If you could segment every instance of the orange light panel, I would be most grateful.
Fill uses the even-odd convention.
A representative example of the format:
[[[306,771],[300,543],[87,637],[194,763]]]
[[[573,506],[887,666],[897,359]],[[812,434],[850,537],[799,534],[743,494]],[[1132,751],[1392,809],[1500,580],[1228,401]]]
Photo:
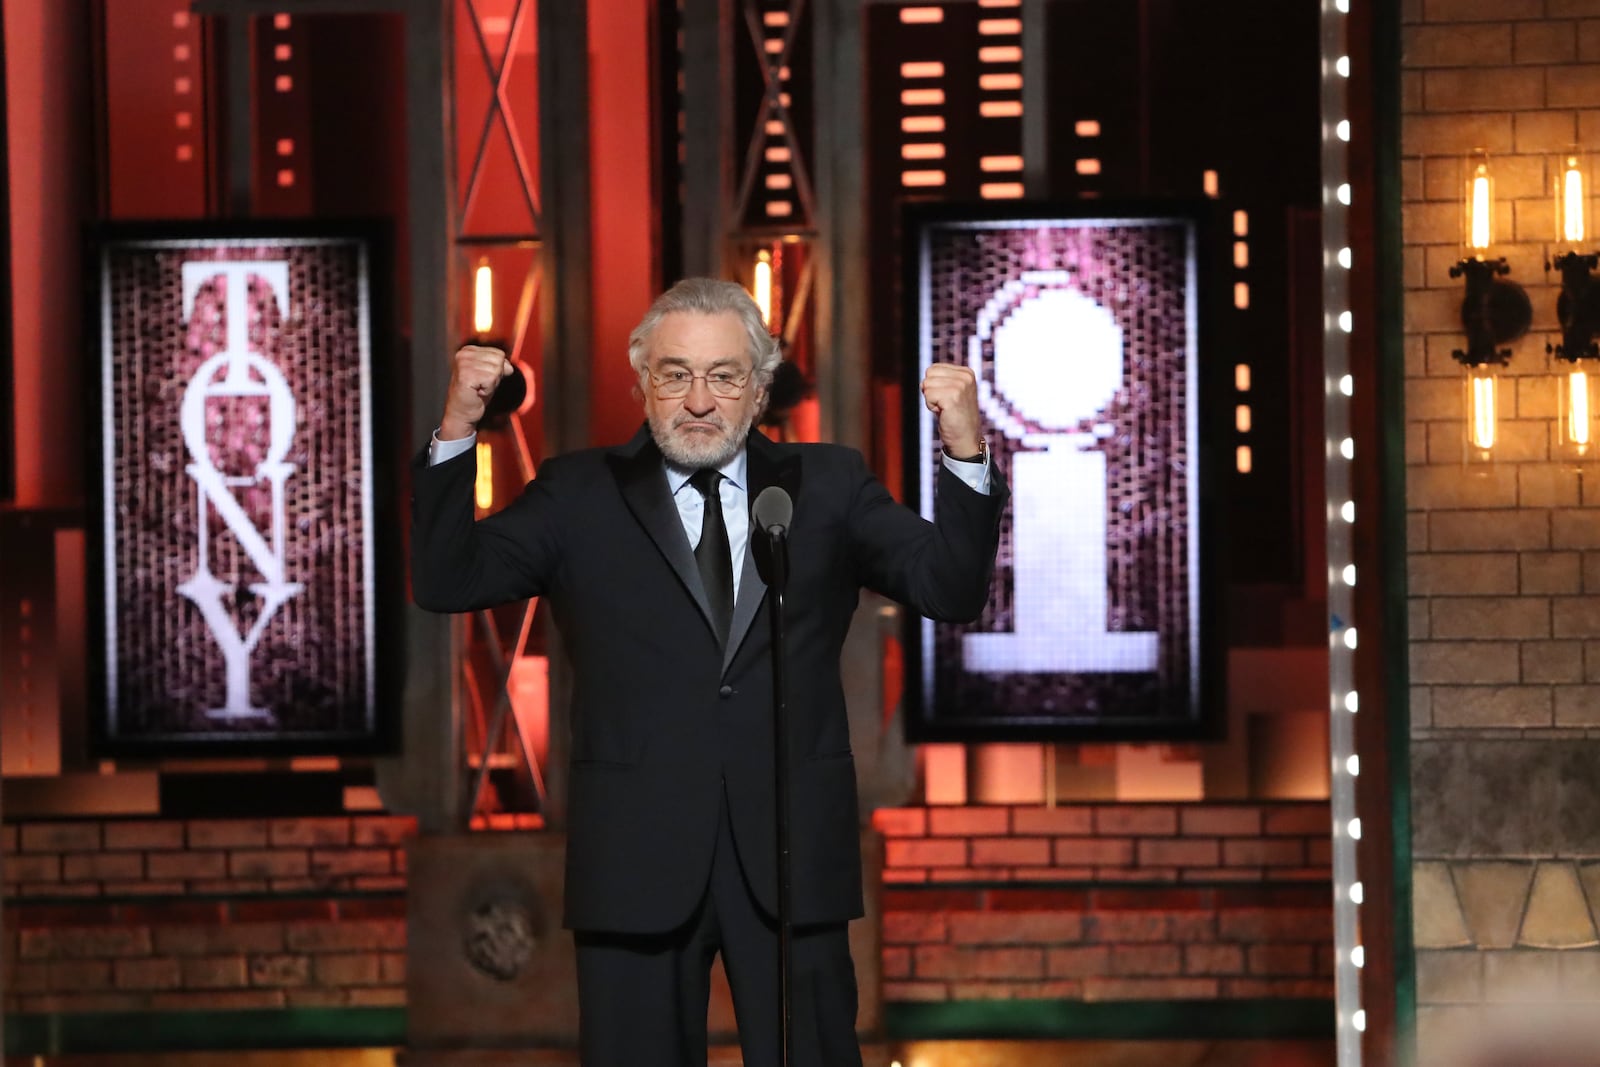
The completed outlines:
[[[1243,241],[1234,242],[1233,261],[1236,268],[1241,269],[1247,268],[1249,262],[1248,243]]]
[[[941,170],[918,170],[902,172],[902,184],[907,187],[935,187],[944,185],[946,180],[945,172]]]
[[[1235,284],[1234,289],[1234,304],[1237,309],[1247,309],[1249,306],[1249,287],[1247,283],[1241,282]]]
[[[274,80],[274,86],[276,91],[280,93],[287,93],[293,90],[293,80],[291,76],[287,75],[278,75]]]
[[[1075,172],[1081,175],[1097,175],[1101,173],[1101,161],[1096,158],[1083,158],[1075,161]]]
[[[1085,138],[1098,137],[1101,132],[1101,126],[1098,120],[1080,120],[1075,123],[1074,132],[1079,137]]]
[[[1219,174],[1214,170],[1206,170],[1203,174],[1203,191],[1206,196],[1212,198],[1218,197],[1220,192]]]
[[[1020,63],[1022,59],[1022,51],[1020,47],[1014,46],[988,46],[979,49],[979,62],[996,64],[1013,63]]]
[[[900,73],[903,78],[933,78],[942,77],[946,71],[943,62],[927,61],[929,62],[909,62],[901,64]]]
[[[1251,408],[1247,405],[1236,405],[1236,428],[1239,433],[1248,433],[1251,429]]]
[[[1022,24],[1020,19],[1011,18],[1007,19],[980,19],[978,26],[980,35],[988,36],[1007,35],[1019,35],[1022,31]]]
[[[985,172],[993,173],[998,172],[1011,172],[1023,170],[1023,157],[1016,155],[1009,156],[985,156],[980,158],[980,169]]]
[[[985,183],[980,186],[980,196],[985,199],[1018,199],[1024,196],[1024,188],[1021,182],[1007,182],[1005,183]]]
[[[945,101],[945,95],[942,89],[918,89],[901,91],[901,103],[906,106],[933,106],[942,105]]]
[[[784,11],[770,11],[763,14],[763,21],[764,25],[774,27],[783,27],[789,25],[790,19],[788,12]]]
[[[276,61],[283,62],[289,61],[292,57],[292,49],[290,45],[286,44],[279,44],[274,47],[274,57]]]
[[[936,133],[945,131],[945,120],[939,116],[915,116],[901,119],[901,130],[906,133]]]
[[[1249,364],[1236,364],[1235,371],[1235,389],[1240,392],[1248,392],[1251,387],[1251,370]]]
[[[927,24],[940,23],[944,21],[944,10],[940,7],[912,7],[902,8],[899,13],[899,19],[904,24]]]
[[[292,187],[295,183],[295,175],[293,169],[280,169],[277,173],[276,177],[278,186],[285,188]]]
[[[765,176],[764,184],[766,188],[777,190],[786,190],[792,187],[792,177],[788,174],[769,174]]]
[[[1233,231],[1235,236],[1239,237],[1243,237],[1247,236],[1249,231],[1248,222],[1248,212],[1241,210],[1233,212]]]
[[[790,161],[791,157],[791,153],[789,148],[785,146],[774,146],[766,149],[764,153],[764,157],[766,161],[776,163],[786,163]]]
[[[292,24],[291,16],[284,14],[276,14],[273,18],[273,23],[274,29],[282,31],[290,29]]]
[[[283,156],[288,156],[293,154],[294,148],[294,141],[290,138],[281,138],[276,141],[276,150],[278,155]]]
[[[1022,87],[1022,74],[1008,73],[1003,74],[985,74],[980,76],[979,81],[980,89],[992,91],[1019,91]]]
[[[1022,116],[1023,106],[1021,101],[985,101],[980,103],[979,110],[981,116],[990,118]]]
[[[787,201],[768,201],[766,204],[766,212],[769,217],[787,217],[791,215],[793,210],[792,204]]]
[[[945,144],[940,143],[914,143],[902,145],[901,154],[903,159],[914,160],[943,159],[946,154]]]
[[[1241,445],[1236,450],[1236,470],[1240,473],[1250,473],[1252,469],[1252,452],[1249,445]]]

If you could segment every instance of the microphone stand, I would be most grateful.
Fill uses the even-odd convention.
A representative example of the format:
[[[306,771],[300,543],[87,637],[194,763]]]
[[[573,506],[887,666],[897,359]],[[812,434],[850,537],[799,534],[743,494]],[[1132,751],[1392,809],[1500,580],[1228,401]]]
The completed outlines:
[[[786,698],[786,656],[784,606],[787,575],[787,532],[785,526],[772,526],[763,531],[769,540],[771,573],[768,584],[771,657],[772,664],[777,846],[780,1004],[780,1065],[787,1067],[793,1062],[792,978],[793,974],[791,880],[789,738]]]

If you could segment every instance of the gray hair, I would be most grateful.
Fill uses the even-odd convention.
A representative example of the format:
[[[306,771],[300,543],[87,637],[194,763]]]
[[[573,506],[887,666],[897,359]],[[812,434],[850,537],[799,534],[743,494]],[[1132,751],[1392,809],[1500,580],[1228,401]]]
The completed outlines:
[[[657,297],[629,336],[628,351],[629,361],[637,374],[646,370],[649,343],[654,331],[666,315],[676,313],[711,315],[730,313],[738,316],[748,338],[748,349],[757,386],[765,389],[770,385],[781,358],[779,346],[764,322],[759,308],[744,288],[734,282],[706,277],[689,277],[681,280]]]

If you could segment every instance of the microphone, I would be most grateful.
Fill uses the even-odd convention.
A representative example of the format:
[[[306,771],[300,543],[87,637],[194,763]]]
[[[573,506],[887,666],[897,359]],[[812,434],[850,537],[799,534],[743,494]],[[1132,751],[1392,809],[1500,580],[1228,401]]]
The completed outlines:
[[[753,506],[753,512],[756,524],[771,536],[785,536],[792,522],[793,510],[793,501],[784,489],[777,486],[770,486],[759,494]]]
[[[772,485],[758,495],[752,509],[753,522],[766,536],[753,539],[752,549],[759,576],[768,587],[781,595],[785,588],[788,568],[787,549],[787,537],[793,514],[793,501],[784,489]]]

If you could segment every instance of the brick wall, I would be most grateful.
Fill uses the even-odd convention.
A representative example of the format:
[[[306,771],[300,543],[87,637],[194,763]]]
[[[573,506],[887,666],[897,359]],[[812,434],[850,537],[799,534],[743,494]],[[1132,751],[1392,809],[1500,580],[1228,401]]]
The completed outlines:
[[[1244,804],[1165,804],[1065,805],[1053,807],[972,807],[879,809],[873,823],[886,837],[885,884],[979,881],[1154,882],[1330,882],[1330,813],[1325,801]]]
[[[1331,998],[1332,954],[1329,812],[1326,803],[1285,802],[1262,804],[1142,804],[882,809],[873,820],[886,839],[883,953],[886,1001],[1048,998],[1088,1001],[1166,999]]]
[[[883,954],[886,1001],[902,1001],[1046,998],[1091,1001],[1289,998],[1332,998],[1333,959],[1330,885],[1316,886],[1157,887],[1072,889],[986,888],[891,889],[885,892]]]
[[[1086,1000],[1329,997],[1331,937],[1326,803],[1122,804],[883,809],[875,815],[886,841],[883,965],[886,1000],[1061,998]],[[31,1013],[403,1005],[405,994],[405,840],[415,829],[410,818],[340,817],[312,819],[39,822],[5,826],[7,1010]]]
[[[1535,998],[1591,1001],[1600,995],[1592,902],[1600,905],[1590,861],[1600,855],[1600,578],[1600,467],[1581,479],[1551,455],[1557,386],[1545,345],[1556,337],[1556,291],[1543,272],[1544,247],[1554,228],[1546,161],[1572,143],[1600,149],[1600,4],[1593,0],[1411,0],[1403,5],[1402,134],[1411,702],[1415,905],[1420,1052],[1431,1058],[1493,1005]],[[1463,387],[1450,350],[1464,346],[1459,320],[1462,284],[1447,277],[1458,248],[1461,158],[1479,146],[1490,152],[1497,181],[1497,228],[1514,280],[1526,287],[1534,307],[1534,329],[1516,345],[1503,384],[1500,459],[1490,470],[1462,467]]]
[[[31,1013],[403,1005],[405,996],[405,874],[403,841],[414,831],[414,819],[388,817],[337,817],[309,819],[39,822],[4,826],[6,1011]]]

